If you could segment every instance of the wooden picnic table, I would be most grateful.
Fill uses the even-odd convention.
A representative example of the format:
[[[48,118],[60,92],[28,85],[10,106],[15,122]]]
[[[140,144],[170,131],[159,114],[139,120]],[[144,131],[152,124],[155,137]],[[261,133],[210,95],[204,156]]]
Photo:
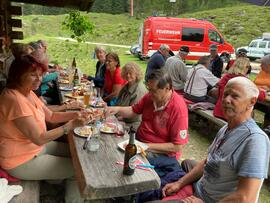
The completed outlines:
[[[68,139],[76,177],[82,197],[93,200],[98,199],[103,199],[105,200],[110,198],[127,196],[146,191],[160,188],[160,178],[152,168],[148,171],[140,169],[136,169],[134,174],[130,176],[124,175],[122,174],[123,166],[116,163],[118,161],[124,161],[124,152],[118,148],[117,144],[128,139],[128,135],[121,137],[117,137],[113,134],[105,134],[101,133],[100,138],[100,148],[95,152],[91,152],[82,148],[86,138],[78,137],[73,132],[68,135]],[[148,160],[140,155],[137,156],[145,163],[149,164]],[[69,91],[60,91],[63,97]],[[61,86],[67,87],[68,85],[61,84]]]
[[[136,169],[134,174],[130,176],[124,175],[122,174],[123,166],[115,163],[118,161],[123,161],[124,157],[124,152],[117,148],[117,144],[129,138],[126,134],[124,137],[117,137],[113,134],[101,134],[100,148],[95,152],[91,152],[82,149],[85,138],[78,137],[72,133],[69,133],[68,139],[72,158],[75,170],[75,175],[78,182],[81,193],[84,198],[93,199],[106,199],[116,197],[126,196],[150,190],[157,189],[160,187],[160,179],[154,170],[147,171],[140,169]],[[144,163],[149,163],[146,159],[139,155],[138,156]]]

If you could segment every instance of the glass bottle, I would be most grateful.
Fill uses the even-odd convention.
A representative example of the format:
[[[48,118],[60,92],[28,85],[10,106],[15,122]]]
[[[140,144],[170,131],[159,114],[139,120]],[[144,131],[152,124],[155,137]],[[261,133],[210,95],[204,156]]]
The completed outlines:
[[[96,121],[95,126],[93,130],[93,133],[90,138],[88,147],[89,151],[94,152],[98,150],[100,146],[100,133],[101,123],[100,121]]]
[[[123,174],[127,175],[131,175],[134,174],[135,168],[136,156],[137,152],[137,148],[135,144],[135,133],[136,133],[135,129],[131,126],[129,132],[129,142],[125,149],[124,163]]]
[[[73,86],[75,86],[79,84],[79,79],[78,70],[76,67],[73,79]]]

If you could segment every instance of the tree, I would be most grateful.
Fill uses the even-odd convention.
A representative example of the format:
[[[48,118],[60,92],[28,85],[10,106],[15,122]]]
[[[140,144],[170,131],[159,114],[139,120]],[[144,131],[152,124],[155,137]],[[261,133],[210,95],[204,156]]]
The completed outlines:
[[[68,29],[72,32],[71,38],[73,38],[77,39],[78,42],[83,41],[84,41],[84,36],[86,32],[92,34],[94,30],[94,25],[85,17],[87,16],[82,16],[80,12],[78,11],[71,11],[62,24]]]

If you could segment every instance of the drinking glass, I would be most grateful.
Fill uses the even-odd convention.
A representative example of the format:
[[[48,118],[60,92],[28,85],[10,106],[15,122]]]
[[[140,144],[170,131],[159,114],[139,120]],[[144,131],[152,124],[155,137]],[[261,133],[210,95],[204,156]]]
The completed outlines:
[[[84,96],[83,99],[84,101],[84,105],[89,106],[90,98],[90,93],[91,92],[88,91],[84,92]]]

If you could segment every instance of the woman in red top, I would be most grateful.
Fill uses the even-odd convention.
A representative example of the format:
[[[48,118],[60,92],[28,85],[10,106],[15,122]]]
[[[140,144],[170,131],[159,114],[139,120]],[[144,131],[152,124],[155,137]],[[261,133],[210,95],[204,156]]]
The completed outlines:
[[[118,55],[115,53],[108,53],[106,56],[106,67],[105,78],[104,91],[104,95],[103,100],[108,103],[108,105],[112,106],[116,104],[118,95],[123,86],[127,83],[126,82],[121,76],[121,74],[120,61]]]
[[[228,73],[223,76],[219,82],[218,87],[218,97],[214,110],[213,115],[217,117],[221,118],[225,120],[223,112],[221,103],[223,95],[224,89],[228,81],[233,78],[239,76],[247,77],[247,73],[248,73],[250,67],[250,63],[249,59],[244,57],[241,57],[236,59],[232,66],[228,71]],[[266,92],[261,90],[260,91],[258,99],[259,100],[264,100],[266,96]]]

